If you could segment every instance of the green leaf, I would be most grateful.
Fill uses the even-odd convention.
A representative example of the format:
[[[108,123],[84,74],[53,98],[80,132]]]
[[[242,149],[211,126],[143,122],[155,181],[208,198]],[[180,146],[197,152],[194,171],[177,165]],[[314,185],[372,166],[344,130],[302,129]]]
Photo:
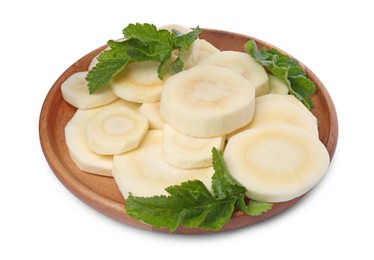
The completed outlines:
[[[98,89],[104,86],[108,85],[112,78],[120,72],[125,67],[131,62],[130,58],[121,46],[113,42],[115,41],[109,41],[108,44],[110,46],[117,46],[113,49],[110,49],[105,51],[98,56],[98,63],[93,69],[89,71],[86,77],[88,83],[89,93],[92,94]]]
[[[165,73],[169,71],[173,74],[183,71],[184,65],[181,59],[183,52],[187,50],[196,39],[201,31],[199,27],[186,34],[174,33],[162,29],[158,30],[155,25],[145,23],[143,24],[137,23],[135,24],[130,24],[122,30],[125,40],[121,41],[107,41],[110,49],[101,54],[98,58],[98,63],[88,74],[86,78],[88,80],[89,92],[92,93],[98,89],[109,84],[112,78],[120,72],[125,69],[128,64],[135,62],[153,61],[160,62],[157,70],[159,78],[162,79]],[[179,58],[172,62],[169,62],[175,50]]]
[[[218,230],[230,219],[236,201],[232,199],[220,200],[215,199],[202,182],[197,180],[193,180],[174,186],[169,186],[166,190],[171,196],[155,196],[146,198],[142,197],[136,197],[130,194],[126,201],[125,209],[130,216],[143,222],[159,228],[167,228],[172,232],[180,225],[190,228],[198,228],[213,230]]]
[[[250,200],[248,204],[245,204],[245,199],[243,195],[237,202],[237,205],[239,209],[248,215],[253,216],[258,216],[272,209],[273,204],[271,203],[264,202],[252,200]]]
[[[173,75],[183,70],[184,66],[183,60],[179,57],[177,59],[170,64],[169,68],[169,72],[172,76]]]
[[[167,45],[172,46],[173,42],[173,38],[170,32],[166,30],[158,30],[156,26],[152,24],[145,23],[143,24],[137,23],[135,24],[130,24],[122,30],[123,34],[126,39],[137,39],[144,43],[145,44],[157,42],[161,45]]]
[[[212,187],[214,191],[218,198],[226,198],[234,196],[239,197],[246,193],[246,189],[242,186],[230,175],[225,162],[223,158],[222,152],[215,148],[212,148],[212,155],[213,161],[212,161],[215,172],[212,178]]]
[[[270,55],[263,49],[260,51],[258,50],[257,45],[254,40],[250,40],[246,42],[244,46],[245,51],[248,53],[265,66],[266,65],[268,64],[267,58],[268,59]]]
[[[316,90],[315,84],[311,80],[307,78],[305,72],[297,60],[287,56],[283,54],[274,48],[267,50],[263,48],[259,51],[254,40],[249,40],[244,46],[245,51],[248,53],[264,66],[271,73],[278,78],[284,81],[287,85],[290,93],[300,100],[308,109],[312,109],[314,105],[311,98],[312,94],[314,94]]]
[[[172,36],[174,40],[175,44],[175,47],[179,49],[183,49],[185,50],[189,48],[192,44],[198,37],[201,32],[201,28],[197,27],[195,29],[190,32],[183,34],[178,31],[174,29],[172,31]]]

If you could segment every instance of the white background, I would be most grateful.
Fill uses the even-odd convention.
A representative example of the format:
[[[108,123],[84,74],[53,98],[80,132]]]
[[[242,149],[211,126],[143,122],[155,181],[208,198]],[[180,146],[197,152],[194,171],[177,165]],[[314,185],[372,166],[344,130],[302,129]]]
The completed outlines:
[[[373,201],[374,196],[373,137],[373,74],[374,47],[373,34],[374,14],[369,1],[235,1],[112,1],[58,1],[2,1],[0,5],[1,126],[0,145],[1,151],[0,208],[0,259],[83,259],[148,258],[179,259],[203,258],[284,259],[373,259],[374,224]],[[339,142],[334,159],[327,174],[320,184],[298,204],[280,216],[254,226],[220,234],[193,236],[163,234],[140,230],[119,223],[88,207],[68,191],[51,172],[41,150],[38,133],[38,124],[40,109],[49,89],[62,72],[83,55],[104,44],[107,40],[120,38],[122,29],[129,23],[148,22],[158,25],[176,23],[192,27],[196,26],[226,30],[257,37],[288,52],[308,66],[321,80],[333,98],[339,117]]]

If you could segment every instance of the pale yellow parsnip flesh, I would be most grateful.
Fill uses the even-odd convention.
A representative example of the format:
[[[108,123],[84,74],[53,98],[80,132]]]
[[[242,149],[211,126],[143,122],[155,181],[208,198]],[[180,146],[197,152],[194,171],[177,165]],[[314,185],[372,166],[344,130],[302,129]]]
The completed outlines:
[[[99,113],[105,109],[116,107],[125,107],[135,111],[138,109],[139,105],[119,99],[106,105],[90,109],[78,109],[65,127],[65,138],[69,153],[72,159],[79,169],[83,171],[95,174],[107,176],[112,176],[112,164],[113,156],[109,155],[99,155],[91,150],[88,145],[86,135],[86,125]]]
[[[208,138],[202,138],[192,137],[181,133],[166,123],[163,130],[164,135],[163,148],[163,159],[168,163],[178,168],[189,169],[197,168],[208,167],[212,166],[212,148],[215,147],[218,149],[222,149],[224,145],[225,138],[223,136]]]
[[[110,155],[123,153],[136,148],[139,144],[148,130],[149,126],[147,119],[140,114],[124,107],[116,107],[112,108],[106,109],[96,115],[91,121],[87,123],[86,130],[87,142],[90,149],[99,154]]]
[[[119,155],[114,155],[113,168],[113,176],[123,196],[127,198],[130,192],[135,196],[142,196],[167,195],[165,188],[172,185],[176,185],[189,180],[201,180],[210,191],[211,189],[211,178],[214,171],[212,167],[208,167],[196,169],[180,169],[172,166],[163,160],[163,130],[149,130],[144,139],[138,148],[129,152]]]
[[[271,202],[278,202],[287,201],[302,195],[311,189],[324,175],[329,165],[329,156],[327,150],[317,137],[305,130],[298,127],[287,125],[277,125],[270,127],[265,127],[250,129],[242,132],[230,139],[227,145],[224,153],[224,157],[231,175],[246,188],[248,197],[257,200]]]

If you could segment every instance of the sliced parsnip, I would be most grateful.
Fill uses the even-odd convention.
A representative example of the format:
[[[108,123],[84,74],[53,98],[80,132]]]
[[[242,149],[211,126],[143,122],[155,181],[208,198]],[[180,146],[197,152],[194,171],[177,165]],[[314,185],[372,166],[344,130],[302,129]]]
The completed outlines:
[[[155,102],[153,103],[144,103],[140,106],[139,111],[142,115],[146,117],[149,123],[150,130],[151,129],[157,129],[162,130],[164,126],[164,122],[160,115],[160,102]]]
[[[144,139],[138,148],[123,154],[114,156],[113,165],[113,176],[118,187],[125,199],[126,199],[131,192],[134,196],[141,196],[145,197],[157,195],[167,195],[165,188],[172,185],[176,185],[189,180],[201,180],[210,191],[211,189],[211,178],[213,174],[213,168],[209,167],[191,170],[179,169],[170,165],[163,160],[163,130],[149,130]]]
[[[319,135],[318,131],[318,127],[315,121],[306,113],[296,105],[291,102],[287,102],[283,100],[274,99],[269,101],[257,102],[256,100],[255,112],[254,116],[251,122],[246,126],[233,132],[228,135],[228,140],[237,134],[248,129],[252,129],[261,127],[266,126],[276,126],[280,124],[285,125],[291,125],[299,127],[304,129],[308,131],[316,137]]]
[[[269,93],[273,93],[277,94],[288,95],[289,91],[287,86],[285,82],[278,78],[273,75],[268,74],[269,80]]]
[[[89,148],[97,154],[108,155],[120,154],[136,148],[139,144],[148,130],[149,126],[147,119],[140,114],[130,109],[123,107],[114,107],[112,108],[108,108],[99,112],[94,118],[87,123],[86,132],[87,141]]]
[[[163,131],[164,138],[163,143],[163,157],[166,162],[178,168],[187,169],[199,168],[212,166],[212,148],[215,147],[218,149],[222,149],[224,145],[225,140],[224,136],[215,137],[209,138],[200,138],[188,136],[181,133],[172,127],[167,124],[165,124]]]
[[[247,196],[252,199],[260,201],[273,202],[281,202],[291,200],[308,192],[324,176],[329,164],[329,155],[326,149],[316,136],[301,128],[288,125],[275,125],[273,126],[246,130],[233,137],[229,140],[224,153],[224,158],[230,173],[233,177],[247,189]]]
[[[233,70],[241,75],[246,79],[250,81],[256,90],[256,96],[264,95],[269,93],[269,88],[268,75],[263,67],[256,60],[246,53],[235,51],[221,51],[206,58],[200,61],[199,64],[212,65]]]
[[[288,95],[273,93],[269,93],[271,94],[264,95],[256,98],[256,104],[260,103],[261,102],[272,101],[276,100],[278,101],[282,101],[289,102],[295,105],[300,109],[308,116],[317,124],[317,119],[308,108],[305,107],[300,100],[299,100],[293,95]]]
[[[88,146],[86,136],[86,125],[91,120],[101,111],[108,108],[117,107],[126,107],[135,110],[137,110],[139,106],[137,104],[124,101],[119,99],[107,105],[90,109],[78,109],[65,127],[65,138],[69,153],[72,159],[79,169],[83,171],[99,175],[110,176],[112,175],[112,156],[106,155],[100,155],[92,151]]]
[[[159,102],[161,94],[164,84],[164,82],[167,77],[167,74],[162,81],[158,76],[157,70],[158,66],[158,62],[148,61],[144,62],[132,63],[116,76],[114,78],[111,83],[111,88],[115,95],[125,100],[138,103],[142,103]]]
[[[165,84],[160,103],[160,113],[164,121],[181,132],[187,135],[197,137],[207,137],[222,136],[248,124],[252,119],[254,113],[255,97],[255,90],[252,84],[237,73],[231,70],[209,65],[197,65],[190,69],[181,72],[169,78]]]
[[[83,71],[81,72],[77,72],[73,74],[64,81],[61,85],[61,90],[64,100],[73,106],[77,108],[85,109],[90,108],[101,106],[109,103],[117,99],[117,97],[111,90],[108,86],[102,88],[92,94],[89,94],[88,85],[86,78],[88,71]]]
[[[220,52],[220,50],[214,46],[214,45],[207,41],[203,39],[197,39],[197,41],[200,41],[199,51],[196,63],[198,64],[199,63],[204,59],[210,56],[219,52]]]

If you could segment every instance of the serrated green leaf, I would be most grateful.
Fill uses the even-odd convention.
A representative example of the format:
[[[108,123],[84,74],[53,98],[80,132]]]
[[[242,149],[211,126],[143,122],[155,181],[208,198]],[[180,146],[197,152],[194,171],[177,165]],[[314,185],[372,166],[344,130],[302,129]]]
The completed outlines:
[[[309,79],[305,76],[305,72],[296,59],[287,56],[283,54],[274,48],[267,50],[263,48],[259,51],[254,40],[249,40],[244,46],[245,51],[248,53],[264,66],[269,71],[275,76],[285,82],[289,90],[290,94],[294,95],[298,99],[309,109],[313,108],[313,103],[311,97],[311,95],[315,93],[315,84]]]
[[[164,45],[169,45],[169,46],[173,44],[173,38],[170,32],[166,30],[158,30],[156,26],[152,24],[147,23],[139,24],[141,23],[137,23],[135,24],[130,24],[127,26],[122,30],[123,34],[126,39],[137,39],[146,44],[150,42],[157,42]]]
[[[185,50],[189,48],[192,44],[198,37],[201,32],[201,28],[197,27],[195,29],[190,32],[183,34],[178,31],[174,29],[172,31],[172,36],[174,40],[175,47],[179,49],[183,49]]]
[[[125,67],[131,62],[130,58],[124,50],[120,47],[116,47],[115,49],[110,49],[105,51],[98,56],[98,63],[93,69],[89,71],[86,77],[88,83],[89,93],[92,94],[98,89],[104,86],[108,85],[112,78],[120,72]],[[114,46],[115,44],[111,41],[109,41],[108,44]]]
[[[184,66],[183,60],[179,57],[177,59],[170,64],[169,68],[169,72],[172,76],[173,75],[183,70]]]
[[[146,23],[143,24],[138,23],[134,24],[130,24],[123,29],[124,40],[119,42],[109,40],[108,45],[112,48],[99,56],[97,65],[89,72],[87,77],[90,93],[94,92],[98,89],[108,84],[114,76],[124,69],[129,64],[133,62],[155,61],[159,62],[158,71],[159,78],[162,79],[165,73],[169,70],[173,74],[180,72],[184,67],[183,61],[177,60],[168,65],[174,51],[178,52],[179,59],[183,52],[189,48],[193,41],[197,39],[201,31],[198,27],[190,33],[174,35],[170,32],[166,30],[158,30],[154,25]]]
[[[171,186],[165,189],[171,195],[167,196],[155,196],[146,198],[134,196],[130,194],[126,201],[125,209],[130,216],[143,222],[159,228],[167,228],[172,232],[180,225],[190,228],[200,228],[214,230],[220,229],[230,219],[235,203],[232,199],[218,200],[212,195],[201,181],[193,180],[175,186]]]
[[[253,216],[259,216],[266,212],[267,212],[272,209],[273,204],[271,203],[257,201],[253,200],[249,200],[248,204],[245,204],[244,196],[243,196],[237,200],[237,205],[239,209],[248,215]]]
[[[227,168],[227,166],[223,158],[222,152],[215,148],[212,148],[212,161],[215,172],[212,178],[212,186],[213,190],[219,199],[222,198],[226,198],[236,196],[241,197],[247,190],[237,182],[230,174]]]

